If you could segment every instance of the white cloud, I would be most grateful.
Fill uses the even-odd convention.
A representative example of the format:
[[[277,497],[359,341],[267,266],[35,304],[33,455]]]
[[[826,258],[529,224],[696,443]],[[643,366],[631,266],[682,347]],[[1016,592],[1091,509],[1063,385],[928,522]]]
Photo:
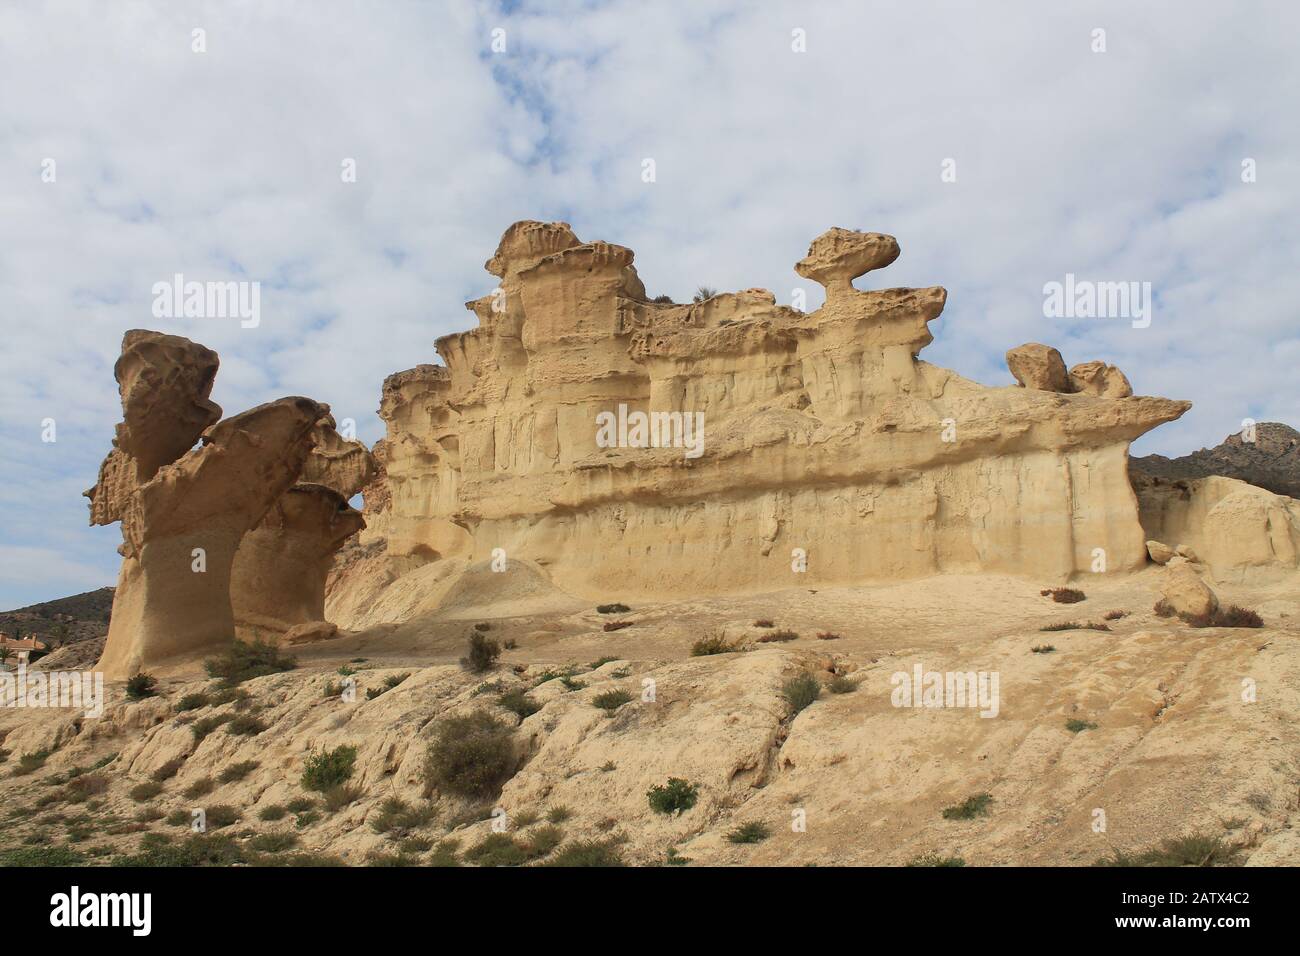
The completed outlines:
[[[946,285],[950,303],[926,358],[991,384],[1010,383],[1001,353],[1024,340],[1057,344],[1069,363],[1102,357],[1123,367],[1140,392],[1193,399],[1196,408],[1139,445],[1173,455],[1220,440],[1244,418],[1299,420],[1296,241],[1299,213],[1297,8],[1239,9],[1206,1],[1092,5],[1087,13],[1038,3],[649,4],[618,0],[607,4],[537,3],[506,11],[487,4],[28,4],[0,8],[0,304],[6,319],[0,363],[0,445],[7,463],[7,565],[54,539],[69,559],[114,578],[113,529],[86,530],[81,489],[91,484],[118,415],[111,369],[123,330],[158,326],[213,346],[223,357],[214,397],[229,413],[294,392],[326,401],[374,440],[380,380],[388,373],[432,359],[434,338],[473,323],[460,303],[493,287],[482,266],[504,227],[518,218],[568,218],[580,235],[632,246],[649,291],[686,299],[697,285],[769,288],[787,302],[808,240],[832,224],[896,234],[904,256],[866,285]],[[158,321],[149,314],[150,286],[174,273],[222,279],[236,272],[263,282],[262,327],[242,331],[235,320]],[[1043,319],[1041,287],[1065,274],[1152,282],[1160,300],[1153,326]],[[16,604],[84,587],[82,573],[36,562],[3,570]],[[40,419],[59,421],[59,443],[40,444]],[[508,53],[489,52],[492,26],[507,28]],[[1259,182],[1240,183],[1242,158],[1257,159]],[[190,30],[206,29],[208,53],[190,52]],[[1090,52],[1090,30],[1107,29],[1107,53]],[[57,160],[58,183],[40,182],[42,158]],[[940,162],[957,159],[958,182],[940,182]],[[356,158],[358,182],[339,181],[343,158]],[[656,159],[658,182],[640,182],[642,158]],[[793,28],[806,30],[807,53],[791,52]]]

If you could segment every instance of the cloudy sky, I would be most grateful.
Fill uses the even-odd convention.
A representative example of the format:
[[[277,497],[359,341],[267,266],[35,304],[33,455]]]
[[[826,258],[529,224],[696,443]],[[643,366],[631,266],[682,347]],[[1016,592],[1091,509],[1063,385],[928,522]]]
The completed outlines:
[[[945,285],[950,299],[925,358],[988,384],[1010,384],[1002,354],[1026,340],[1057,345],[1069,364],[1100,357],[1125,369],[1138,393],[1192,399],[1192,412],[1140,441],[1135,450],[1178,454],[1217,443],[1246,417],[1300,424],[1300,280],[1296,241],[1300,231],[1300,5],[1285,2],[935,3],[535,2],[17,3],[0,6],[0,462],[0,609],[114,583],[118,527],[89,529],[84,499],[120,416],[112,370],[123,331],[142,326],[189,336],[221,353],[214,398],[229,414],[290,393],[325,400],[369,442],[383,434],[374,411],[384,375],[434,358],[433,339],[474,323],[462,304],[496,284],[481,268],[507,224],[525,218],[568,220],[581,237],[630,245],[648,292],[685,300],[700,283],[726,290],[766,286],[785,304],[801,281],[791,268],[815,235],[832,225],[892,233],[903,246],[900,261],[858,285]],[[178,272],[195,279],[258,279],[262,288],[260,326],[243,329],[237,319],[154,319],[151,286]],[[1151,282],[1155,310],[1147,329],[1124,319],[1045,319],[1042,286],[1069,273],[1091,280]],[[42,420],[55,419],[57,441],[42,442]],[[643,182],[643,160],[654,159],[655,182]],[[340,175],[347,159],[355,161],[355,183]]]

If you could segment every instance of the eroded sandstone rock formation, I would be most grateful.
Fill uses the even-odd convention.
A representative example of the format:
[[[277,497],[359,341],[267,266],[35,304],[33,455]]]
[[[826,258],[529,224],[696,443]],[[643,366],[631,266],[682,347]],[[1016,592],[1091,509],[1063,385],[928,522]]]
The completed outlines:
[[[366,490],[367,541],[387,540],[386,576],[393,577],[442,558],[478,563],[499,556],[537,561],[563,589],[590,597],[858,582],[948,571],[999,570],[1061,578],[1095,568],[1099,553],[1112,572],[1144,564],[1147,549],[1126,467],[1129,442],[1188,409],[1187,402],[1129,395],[1104,371],[1076,368],[1080,384],[1072,384],[1058,353],[1041,386],[989,388],[917,359],[947,298],[943,288],[859,291],[853,280],[898,258],[893,237],[834,228],[816,239],[795,271],[826,287],[825,305],[809,315],[778,304],[767,290],[751,289],[687,305],[650,302],[634,268],[632,250],[604,242],[582,243],[565,223],[518,222],[507,230],[486,269],[501,280],[497,291],[469,303],[479,327],[437,340],[443,364],[425,364],[388,377],[382,395],[384,480]],[[692,438],[703,438],[698,457],[687,453]],[[601,420],[618,422],[613,443]]]
[[[115,365],[124,417],[95,487],[88,491],[92,523],[122,522],[123,558],[104,655],[97,667],[110,677],[124,677],[170,657],[215,649],[235,636],[230,594],[231,567],[242,537],[297,480],[314,442],[313,427],[329,413],[327,407],[303,397],[287,397],[218,422],[221,410],[208,399],[217,367],[216,353],[181,337],[134,329],[124,337],[122,356]]]
[[[272,506],[240,543],[233,565],[231,596],[239,638],[253,640],[276,640],[297,626],[324,622],[325,585],[336,551],[365,525],[361,513],[347,503],[376,475],[370,453],[361,442],[345,440],[337,433],[333,417],[325,416],[311,432],[314,445],[302,468],[301,477]],[[321,636],[326,628],[300,629],[297,636],[310,633]]]

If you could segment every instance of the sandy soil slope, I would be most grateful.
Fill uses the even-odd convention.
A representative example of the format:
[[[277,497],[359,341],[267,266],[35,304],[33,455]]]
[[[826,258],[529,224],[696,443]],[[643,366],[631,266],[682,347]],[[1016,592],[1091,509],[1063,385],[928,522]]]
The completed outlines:
[[[1251,865],[1300,864],[1296,837],[1300,692],[1300,595],[1292,583],[1250,588],[1220,587],[1220,598],[1258,610],[1264,629],[1197,629],[1153,615],[1159,571],[1081,581],[1086,601],[1057,605],[1030,580],[993,576],[945,576],[872,589],[790,590],[734,598],[636,605],[626,614],[606,615],[530,585],[492,619],[473,598],[472,581],[449,607],[298,650],[298,669],[246,682],[248,699],[177,714],[176,701],[211,685],[193,664],[160,675],[160,696],[131,704],[116,691],[102,719],[83,719],[67,711],[0,709],[1,790],[7,810],[2,848],[65,843],[99,863],[134,850],[147,830],[184,837],[186,827],[135,819],[143,808],[170,812],[217,805],[236,807],[243,819],[218,831],[244,841],[254,833],[293,832],[301,848],[360,864],[397,851],[398,836],[375,831],[386,798],[426,805],[423,769],[429,742],[444,719],[485,709],[513,725],[516,770],[495,799],[473,801],[434,791],[427,801],[432,816],[405,835],[418,837],[396,858],[427,864],[436,843],[450,837],[468,851],[492,833],[491,810],[542,820],[508,831],[523,842],[559,807],[564,841],[608,840],[628,863],[664,863],[670,850],[698,865],[902,865],[926,853],[961,857],[969,865],[1088,865],[1116,850],[1135,851],[1189,833],[1219,837]],[[305,796],[300,779],[309,752],[347,744],[357,747],[355,802],[316,818],[261,821],[258,810]],[[926,671],[998,674],[997,716],[981,717],[978,707],[895,707],[893,674]],[[471,676],[455,664],[474,622],[489,623],[488,637],[513,644],[492,673]],[[782,684],[805,671],[828,683],[836,672],[858,683],[846,694],[824,688],[811,706],[792,715]],[[698,785],[697,803],[679,816],[654,813],[645,794],[671,776]],[[236,710],[255,714],[267,729],[247,737],[218,727],[197,743],[193,720]],[[110,756],[104,792],[71,804],[62,777]],[[246,777],[190,799],[182,791],[245,760],[259,764]],[[138,803],[127,793],[170,760],[184,761],[158,795]],[[339,667],[356,658],[357,701],[326,695]],[[945,819],[941,811],[981,792],[991,795],[986,814],[967,820]],[[523,688],[540,709],[523,719],[496,704],[499,692]],[[743,650],[691,658],[693,642],[719,632]],[[1130,612],[1102,630],[1039,631],[1059,621],[1098,622],[1112,609]],[[750,821],[766,824],[771,836],[752,844],[732,843],[726,835]],[[619,687],[634,697],[609,716],[591,698]],[[40,770],[11,777],[23,753],[52,751]],[[371,700],[364,692],[402,674],[409,677]],[[800,634],[789,642],[759,642],[779,627]],[[631,620],[631,627],[605,632],[609,620]],[[1070,719],[1096,726],[1072,733]]]

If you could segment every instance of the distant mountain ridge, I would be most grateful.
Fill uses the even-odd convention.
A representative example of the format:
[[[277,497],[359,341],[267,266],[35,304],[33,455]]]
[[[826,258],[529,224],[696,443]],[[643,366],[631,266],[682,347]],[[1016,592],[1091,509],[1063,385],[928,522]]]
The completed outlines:
[[[113,603],[114,587],[105,587],[99,589],[0,613],[0,632],[10,637],[20,630],[22,638],[34,634],[52,648],[106,635]]]
[[[1269,422],[1256,424],[1254,442],[1246,442],[1240,433],[1231,434],[1218,446],[1173,459],[1156,454],[1140,457],[1130,457],[1131,471],[1164,478],[1198,478],[1216,475],[1238,479],[1278,494],[1300,499],[1300,432],[1282,423]]]

